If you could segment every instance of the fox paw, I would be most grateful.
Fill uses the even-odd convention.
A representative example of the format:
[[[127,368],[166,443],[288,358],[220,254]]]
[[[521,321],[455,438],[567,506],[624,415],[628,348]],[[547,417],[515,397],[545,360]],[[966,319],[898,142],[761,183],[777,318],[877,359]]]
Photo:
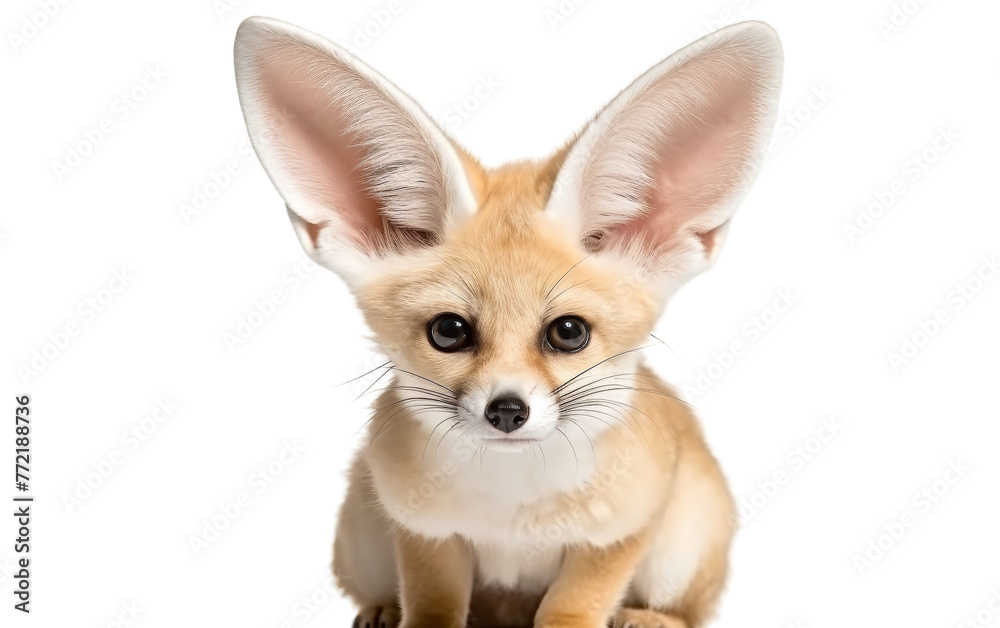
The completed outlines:
[[[622,608],[617,611],[609,623],[609,628],[688,628],[687,623],[678,617],[649,609]]]
[[[399,622],[398,610],[393,606],[372,606],[364,609],[355,617],[353,624],[353,628],[396,628]]]

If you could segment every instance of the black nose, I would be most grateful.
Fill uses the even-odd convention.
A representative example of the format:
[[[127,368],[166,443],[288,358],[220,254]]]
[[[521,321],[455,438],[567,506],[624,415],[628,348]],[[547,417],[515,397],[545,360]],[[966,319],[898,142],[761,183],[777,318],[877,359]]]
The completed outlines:
[[[505,397],[495,399],[489,403],[485,413],[487,419],[493,427],[508,433],[518,429],[526,422],[529,412],[527,404],[516,397]]]

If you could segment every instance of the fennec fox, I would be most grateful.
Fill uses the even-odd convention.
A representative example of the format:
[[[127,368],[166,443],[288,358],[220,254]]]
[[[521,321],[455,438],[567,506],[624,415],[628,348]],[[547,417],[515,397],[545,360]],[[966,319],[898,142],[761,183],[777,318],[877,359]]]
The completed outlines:
[[[250,18],[240,26],[234,46],[239,97],[255,151],[286,205],[294,230],[309,255],[344,278],[389,362],[365,440],[350,468],[349,486],[335,535],[333,570],[342,589],[359,607],[359,628],[404,628],[524,625],[549,628],[696,627],[710,618],[724,583],[734,518],[733,499],[691,410],[643,364],[639,355],[668,299],[683,282],[713,264],[731,218],[757,172],[774,119],[782,65],[781,45],[770,26],[752,21],[727,27],[692,44],[649,69],[609,103],[570,142],[547,159],[486,168],[446,135],[413,100],[363,62],[319,36],[272,19]]]

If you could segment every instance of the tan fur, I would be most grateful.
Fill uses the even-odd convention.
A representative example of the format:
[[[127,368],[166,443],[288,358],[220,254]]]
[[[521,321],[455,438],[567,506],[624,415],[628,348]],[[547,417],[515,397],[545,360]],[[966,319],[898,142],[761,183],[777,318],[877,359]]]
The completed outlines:
[[[269,18],[249,18],[238,28],[235,53],[240,100],[255,151],[284,200],[296,234],[310,256],[345,279],[388,361],[363,446],[354,458],[334,544],[333,571],[342,589],[359,605],[358,628],[404,628],[518,625],[557,628],[697,628],[712,615],[725,582],[735,512],[726,482],[689,407],[641,363],[640,355],[666,302],[679,286],[715,261],[734,211],[756,175],[776,112],[782,60],[780,43],[770,26],[751,22],[728,26],[680,50],[642,74],[550,159],[486,169],[451,141],[412,99],[354,55],[314,34]],[[560,317],[575,317],[590,341],[577,351],[560,339],[548,343],[545,332]],[[432,323],[443,313],[461,317],[470,343],[453,347]]]
[[[660,612],[649,609],[623,608],[616,612],[610,624],[610,628],[631,628],[639,626],[646,628],[685,628],[689,625],[682,619],[674,615]]]
[[[440,541],[427,540],[400,530],[395,537],[401,585],[400,590],[400,604],[404,610],[407,626],[432,626],[436,628],[462,628],[466,625],[473,580],[473,559],[471,551],[459,537],[453,537]]]
[[[655,295],[645,293],[641,283],[622,279],[600,265],[584,262],[569,236],[540,218],[561,154],[547,162],[513,164],[494,170],[473,173],[481,182],[480,211],[453,237],[414,267],[392,273],[358,296],[367,321],[383,343],[399,349],[392,359],[454,389],[484,384],[501,368],[534,372],[551,389],[597,360],[643,343],[658,314]],[[587,512],[581,525],[602,540],[609,522],[625,512],[637,513],[632,533],[599,546],[572,546],[537,612],[536,626],[599,626],[611,616],[620,600],[641,608],[642,598],[627,588],[650,537],[672,522],[690,516],[692,507],[707,509],[714,527],[703,532],[713,540],[695,575],[675,604],[665,609],[690,626],[699,626],[711,614],[725,578],[733,508],[725,482],[703,439],[696,419],[668,388],[643,367],[631,417],[593,442],[600,466],[609,466],[626,447],[640,458],[606,491],[598,495],[578,490],[524,507],[541,529],[568,512]],[[398,539],[401,566],[403,617],[406,626],[454,624],[455,613],[469,608],[465,567],[456,570],[454,557],[436,562],[433,547],[453,547],[457,540],[417,542],[412,532],[387,523]],[[401,502],[424,481],[422,457],[429,436],[425,427],[400,412],[396,391],[383,394],[369,432],[370,445],[359,456],[352,482],[371,481],[363,475],[376,469],[384,483],[376,490],[383,506]],[[543,357],[537,350],[538,319],[546,292],[560,275],[580,261],[559,289],[569,288],[559,299],[558,311],[580,313],[591,323],[595,344],[580,354]],[[440,311],[470,312],[482,331],[481,349],[473,355],[436,353],[424,339],[426,321]],[[471,593],[478,622],[529,620],[539,597],[526,594],[528,609],[500,608],[501,596],[487,586]],[[462,496],[444,488],[423,509],[440,511],[442,517],[463,507]],[[335,561],[342,587],[363,607],[392,600],[373,600],[345,577],[346,561]],[[349,498],[340,519],[355,517]],[[426,609],[427,600],[440,605],[434,613]],[[463,298],[478,306],[471,313]]]

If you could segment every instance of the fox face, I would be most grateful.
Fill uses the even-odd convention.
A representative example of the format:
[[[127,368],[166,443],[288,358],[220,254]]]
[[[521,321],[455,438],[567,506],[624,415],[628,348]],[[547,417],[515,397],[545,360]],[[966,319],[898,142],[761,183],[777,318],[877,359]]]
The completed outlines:
[[[497,198],[486,192],[475,216],[427,255],[413,257],[408,265],[395,265],[360,291],[357,299],[381,346],[390,348],[390,356],[404,385],[426,407],[419,414],[430,428],[452,416],[462,423],[468,439],[498,449],[519,449],[553,436],[558,427],[584,412],[571,404],[578,387],[572,379],[588,368],[588,383],[601,376],[608,385],[634,371],[626,352],[646,341],[656,319],[658,305],[653,294],[627,272],[589,259],[559,223],[542,215],[544,196],[536,191],[545,170],[533,167],[512,167],[490,178],[505,193]],[[427,411],[428,396],[442,400],[437,412]],[[614,365],[594,365],[605,357],[621,353]],[[587,430],[602,424],[590,421]]]
[[[324,39],[274,20],[254,18],[243,23],[236,39],[236,64],[240,98],[254,150],[285,202],[294,228],[306,252],[346,280],[379,344],[392,360],[399,400],[428,429],[459,429],[475,442],[500,451],[518,451],[575,429],[592,436],[614,423],[618,407],[639,387],[636,358],[671,295],[686,280],[709,267],[717,256],[734,211],[756,173],[773,120],[780,79],[780,48],[770,28],[757,22],[738,25],[695,43],[650,69],[607,105],[577,136],[549,159],[486,169],[452,140],[404,93],[361,61]]]

